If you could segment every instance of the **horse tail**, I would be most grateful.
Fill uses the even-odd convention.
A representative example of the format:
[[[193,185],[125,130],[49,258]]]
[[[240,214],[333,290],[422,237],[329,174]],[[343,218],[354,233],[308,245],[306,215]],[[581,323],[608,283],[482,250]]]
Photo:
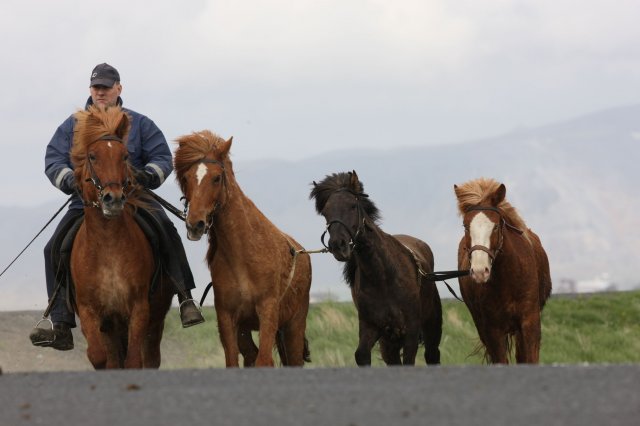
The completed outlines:
[[[312,362],[310,352],[309,343],[305,333],[304,339],[304,343],[303,358],[305,362],[310,363]]]

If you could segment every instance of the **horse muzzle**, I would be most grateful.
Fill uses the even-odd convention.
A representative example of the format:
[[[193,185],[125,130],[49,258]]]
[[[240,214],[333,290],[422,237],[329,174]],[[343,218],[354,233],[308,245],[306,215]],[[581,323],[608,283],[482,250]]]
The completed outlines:
[[[124,209],[126,202],[126,198],[123,196],[116,196],[110,192],[107,192],[101,199],[100,205],[103,216],[108,219],[120,216]]]
[[[202,219],[193,224],[188,221],[186,222],[187,234],[187,238],[192,241],[199,241],[206,232],[208,231],[209,227]]]
[[[329,250],[336,260],[343,262],[349,260],[352,254],[353,249],[353,245],[345,240],[341,240],[337,242],[329,240]]]

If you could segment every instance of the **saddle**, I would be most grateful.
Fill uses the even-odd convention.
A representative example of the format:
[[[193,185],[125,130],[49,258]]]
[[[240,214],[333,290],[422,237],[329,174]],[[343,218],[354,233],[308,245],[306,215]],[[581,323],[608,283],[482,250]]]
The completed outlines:
[[[75,312],[75,297],[74,284],[71,276],[70,265],[71,252],[75,238],[80,227],[84,220],[83,210],[78,210],[78,215],[62,228],[53,241],[51,253],[55,276],[56,286],[60,286],[62,291],[65,291],[67,304],[70,311]],[[153,256],[157,261],[152,280],[149,296],[150,297],[158,286],[161,273],[173,260],[169,254],[170,241],[169,236],[156,218],[147,209],[138,208],[133,216],[147,238],[153,251]]]

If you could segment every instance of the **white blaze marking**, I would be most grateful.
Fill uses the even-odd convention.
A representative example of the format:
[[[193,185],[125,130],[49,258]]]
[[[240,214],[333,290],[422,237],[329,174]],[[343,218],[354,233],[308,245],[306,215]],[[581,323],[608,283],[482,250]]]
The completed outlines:
[[[208,171],[208,170],[205,164],[201,163],[198,167],[196,173],[196,174],[198,185],[200,185],[203,179],[206,175]]]
[[[480,212],[471,221],[469,230],[471,239],[471,247],[478,245],[491,249],[490,244],[490,240],[493,229],[495,225],[484,213]],[[481,250],[474,250],[471,255],[471,268],[476,271],[482,271],[486,268],[491,268],[491,265],[489,255],[485,252]]]

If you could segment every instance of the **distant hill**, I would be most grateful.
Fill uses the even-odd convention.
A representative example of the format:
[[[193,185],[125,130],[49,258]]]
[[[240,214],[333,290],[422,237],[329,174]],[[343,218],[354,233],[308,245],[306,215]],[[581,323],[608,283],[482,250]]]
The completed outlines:
[[[457,215],[453,185],[481,176],[496,178],[507,186],[507,198],[519,211],[529,226],[540,236],[549,256],[555,289],[561,289],[565,282],[578,283],[607,275],[610,288],[627,289],[640,286],[636,263],[640,258],[640,198],[638,194],[640,147],[640,104],[598,112],[568,121],[537,128],[522,128],[494,138],[440,146],[408,147],[421,144],[420,134],[413,140],[390,140],[388,150],[353,150],[337,151],[295,162],[269,160],[247,162],[232,156],[237,179],[245,192],[270,219],[309,249],[319,248],[324,224],[308,197],[312,182],[334,172],[356,170],[369,195],[383,213],[382,229],[390,233],[408,233],[423,239],[430,244],[435,254],[437,270],[456,269],[457,245],[462,233],[460,219]],[[52,230],[48,229],[0,281],[3,292],[0,309],[35,309],[46,305],[41,251]],[[4,268],[65,200],[31,208],[3,207],[0,227],[3,243],[0,247],[0,267]],[[329,255],[315,254],[313,258],[313,293],[330,293],[342,300],[350,297],[341,277],[341,265]],[[203,262],[207,244],[190,242],[184,239],[200,292],[208,281],[208,272]],[[178,206],[179,195],[177,185],[172,181],[165,184],[160,194]],[[176,225],[184,237],[184,225],[176,220]],[[440,286],[442,295],[447,297],[449,293]]]

